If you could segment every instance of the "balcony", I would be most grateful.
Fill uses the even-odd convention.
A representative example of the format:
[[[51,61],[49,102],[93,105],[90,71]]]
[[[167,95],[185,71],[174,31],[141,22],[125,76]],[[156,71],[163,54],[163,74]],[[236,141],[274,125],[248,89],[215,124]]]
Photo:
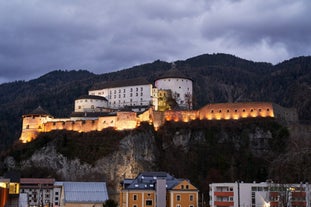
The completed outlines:
[[[214,206],[234,206],[234,202],[224,201],[215,201],[214,204]]]
[[[214,192],[215,197],[216,196],[225,197],[233,196],[235,194],[232,192]]]

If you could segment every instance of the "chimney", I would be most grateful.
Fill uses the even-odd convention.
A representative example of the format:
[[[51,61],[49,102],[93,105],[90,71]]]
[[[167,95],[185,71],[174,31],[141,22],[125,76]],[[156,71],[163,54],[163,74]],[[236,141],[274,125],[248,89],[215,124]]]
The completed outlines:
[[[159,178],[158,176],[156,183],[156,206],[158,207],[162,207],[166,206],[166,178]]]

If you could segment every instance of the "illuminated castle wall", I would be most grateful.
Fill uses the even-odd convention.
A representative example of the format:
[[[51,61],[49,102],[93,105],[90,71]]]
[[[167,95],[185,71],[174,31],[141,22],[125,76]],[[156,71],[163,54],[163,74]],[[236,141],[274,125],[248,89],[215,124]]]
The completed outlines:
[[[20,141],[24,143],[29,142],[36,138],[40,132],[49,132],[55,130],[67,130],[81,132],[100,131],[110,127],[116,130],[126,130],[133,129],[140,125],[141,122],[147,122],[153,125],[155,129],[159,129],[166,121],[183,122],[188,122],[194,120],[236,120],[244,118],[269,117],[275,118],[278,120],[288,122],[294,122],[298,121],[297,111],[294,109],[285,108],[273,103],[265,102],[250,102],[246,103],[225,103],[209,104],[198,110],[192,110],[176,111],[170,110],[162,112],[153,110],[152,108],[138,115],[136,112],[128,111],[120,111],[112,114],[108,114],[95,117],[96,113],[89,113],[84,117],[75,117],[60,119],[54,118],[40,107],[35,110],[31,113],[23,116],[22,132],[21,134]]]

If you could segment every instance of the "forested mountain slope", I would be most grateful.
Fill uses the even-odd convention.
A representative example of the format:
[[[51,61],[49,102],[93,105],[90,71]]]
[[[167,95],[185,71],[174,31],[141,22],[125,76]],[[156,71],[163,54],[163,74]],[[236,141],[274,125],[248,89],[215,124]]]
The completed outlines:
[[[310,121],[311,117],[311,57],[299,57],[288,60],[276,65],[265,63],[259,63],[242,59],[231,55],[223,54],[206,54],[184,60],[176,61],[176,68],[185,75],[191,78],[194,82],[194,107],[199,108],[209,103],[226,102],[259,101],[271,101],[286,107],[294,107],[298,109],[299,119]],[[75,98],[87,94],[88,90],[95,84],[105,82],[142,77],[153,83],[156,78],[164,74],[171,68],[171,63],[169,63],[158,60],[157,61],[114,72],[98,75],[85,71],[54,71],[42,76],[37,79],[29,81],[18,81],[10,83],[0,84],[0,149],[9,146],[19,137],[21,128],[21,116],[32,111],[39,105],[51,113],[54,117],[68,117],[73,110]]]

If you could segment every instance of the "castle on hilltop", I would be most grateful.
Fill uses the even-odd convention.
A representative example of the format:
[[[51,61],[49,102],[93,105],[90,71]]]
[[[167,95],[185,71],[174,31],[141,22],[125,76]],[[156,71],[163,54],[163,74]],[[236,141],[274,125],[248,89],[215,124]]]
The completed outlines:
[[[194,120],[225,120],[258,117],[271,117],[288,122],[293,122],[298,120],[298,115],[296,110],[282,107],[276,104],[267,102],[231,103],[225,103],[209,104],[198,110],[192,110],[193,83],[191,79],[182,75],[173,67],[166,75],[155,80],[154,86],[145,80],[138,79],[110,82],[95,86],[89,90],[88,95],[81,96],[75,100],[74,111],[69,118],[55,118],[40,107],[28,114],[23,115],[22,132],[19,140],[24,143],[30,142],[35,139],[42,132],[49,132],[55,130],[68,130],[80,132],[100,131],[106,128],[113,128],[117,130],[127,130],[137,128],[143,121],[153,125],[156,130],[163,125],[166,121],[183,122],[188,122]]]

